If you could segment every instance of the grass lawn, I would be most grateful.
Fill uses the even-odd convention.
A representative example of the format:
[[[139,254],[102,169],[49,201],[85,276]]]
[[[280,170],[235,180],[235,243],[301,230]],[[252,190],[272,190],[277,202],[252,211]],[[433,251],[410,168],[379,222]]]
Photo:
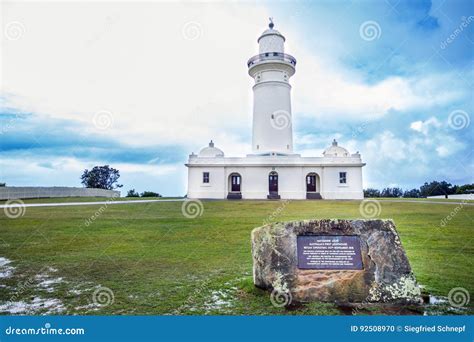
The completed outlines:
[[[9,260],[8,265],[3,258],[3,277],[0,268],[0,312],[41,314],[46,313],[77,314],[342,314],[341,309],[334,304],[314,303],[291,310],[272,306],[268,294],[253,287],[249,232],[278,211],[275,220],[281,221],[317,218],[360,218],[359,201],[292,201],[285,205],[277,201],[205,201],[202,216],[193,219],[185,217],[181,210],[182,202],[176,202],[58,207],[26,208],[24,216],[14,219],[8,218],[2,210],[0,214],[0,256]],[[395,203],[381,201],[381,217],[394,219],[416,277],[428,293],[446,297],[452,288],[461,287],[474,294],[473,255],[473,223],[474,206],[460,206],[455,204]],[[439,222],[455,211],[452,218],[443,227]],[[16,302],[17,311],[11,310],[11,302]],[[472,302],[468,312],[472,313]]]
[[[26,199],[22,200],[25,204],[42,203],[55,203],[86,202],[94,202],[117,201],[124,201],[145,200],[152,200],[175,199],[179,199],[183,197],[118,197],[114,198],[96,197],[74,197],[56,198],[38,198]],[[8,200],[0,200],[0,204],[6,204]]]
[[[474,200],[469,199],[467,200],[459,199],[447,198],[449,199],[441,198],[374,198],[372,199],[376,199],[380,201],[386,200],[387,201],[410,201],[431,202],[459,202],[470,203],[474,203]]]

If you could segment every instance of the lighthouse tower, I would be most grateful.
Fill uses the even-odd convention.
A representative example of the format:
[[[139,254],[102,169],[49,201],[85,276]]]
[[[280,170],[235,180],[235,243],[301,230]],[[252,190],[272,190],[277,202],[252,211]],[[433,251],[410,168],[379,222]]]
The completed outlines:
[[[291,109],[291,86],[289,82],[290,77],[294,75],[295,71],[296,59],[292,56],[284,53],[284,47],[285,37],[278,31],[274,29],[274,25],[270,17],[269,29],[265,30],[258,39],[259,47],[259,54],[249,59],[248,64],[248,73],[255,80],[254,89],[252,146],[253,154],[262,155],[284,155],[293,154],[292,118]]]

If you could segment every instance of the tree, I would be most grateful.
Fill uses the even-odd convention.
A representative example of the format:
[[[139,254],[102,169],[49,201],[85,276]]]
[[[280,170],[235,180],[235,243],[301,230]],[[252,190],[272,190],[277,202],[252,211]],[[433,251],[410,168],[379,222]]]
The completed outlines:
[[[385,197],[396,198],[400,197],[403,195],[403,191],[402,189],[397,187],[392,187],[394,188],[386,187],[388,188],[384,188],[381,193],[381,197]]]
[[[403,197],[406,198],[419,198],[420,196],[420,190],[415,188],[414,189],[408,190],[404,192]]]
[[[85,170],[81,177],[81,182],[85,187],[90,188],[95,188],[111,190],[115,188],[119,188],[124,186],[116,183],[120,177],[119,170],[112,168],[108,165],[103,166],[96,166],[91,170]]]
[[[439,181],[433,181],[429,183],[425,182],[420,188],[420,197],[436,196],[443,195],[445,196],[456,193],[456,187],[453,187],[452,184],[448,183],[445,181],[437,182]]]
[[[370,198],[376,197],[380,197],[380,191],[378,189],[370,188],[366,188],[368,189],[364,189],[364,197],[367,198],[372,197]]]
[[[459,186],[456,190],[456,194],[464,194],[473,193],[474,191],[474,183],[472,184],[466,184]]]
[[[126,197],[139,197],[139,193],[134,190],[136,189],[132,189],[128,191]]]

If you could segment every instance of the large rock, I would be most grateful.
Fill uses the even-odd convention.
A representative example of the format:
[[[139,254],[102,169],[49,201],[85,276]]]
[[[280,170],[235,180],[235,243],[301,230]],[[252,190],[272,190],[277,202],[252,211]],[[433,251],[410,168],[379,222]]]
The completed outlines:
[[[258,287],[270,290],[279,294],[288,294],[293,301],[304,302],[315,300],[345,303],[376,302],[396,302],[411,303],[420,302],[420,292],[393,222],[389,220],[311,220],[298,222],[274,223],[254,229],[251,234],[252,242],[254,284]],[[362,269],[303,269],[298,267],[297,236],[336,236],[358,236],[360,243],[360,253],[362,261]]]

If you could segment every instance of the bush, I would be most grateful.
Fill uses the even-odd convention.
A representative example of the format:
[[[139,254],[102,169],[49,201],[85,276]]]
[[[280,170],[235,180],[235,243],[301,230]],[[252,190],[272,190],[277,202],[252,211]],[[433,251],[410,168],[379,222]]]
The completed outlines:
[[[146,191],[142,192],[140,196],[143,197],[163,197],[158,193],[157,193],[150,191]]]

